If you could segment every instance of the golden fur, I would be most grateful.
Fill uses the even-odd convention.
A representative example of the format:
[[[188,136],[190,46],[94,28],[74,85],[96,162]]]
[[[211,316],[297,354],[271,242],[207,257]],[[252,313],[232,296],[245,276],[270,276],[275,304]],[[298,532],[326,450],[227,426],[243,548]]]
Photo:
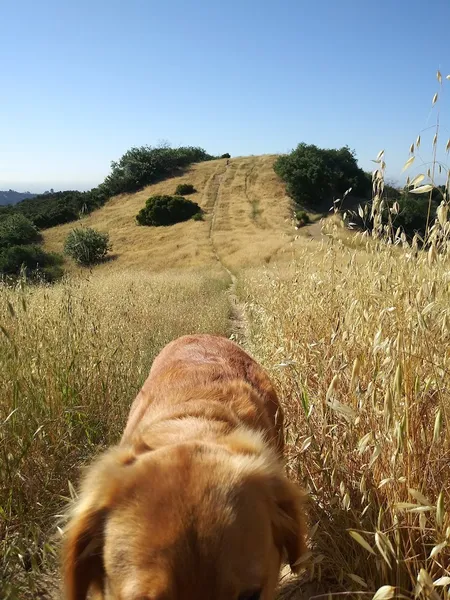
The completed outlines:
[[[293,570],[305,550],[305,531],[303,493],[283,475],[283,417],[275,392],[264,370],[237,345],[225,338],[206,335],[180,337],[166,346],[154,361],[148,378],[132,405],[127,425],[119,445],[105,453],[88,470],[64,537],[64,585],[67,600],[86,600],[90,589],[99,599],[110,600],[271,600],[274,596],[282,559],[285,553]]]

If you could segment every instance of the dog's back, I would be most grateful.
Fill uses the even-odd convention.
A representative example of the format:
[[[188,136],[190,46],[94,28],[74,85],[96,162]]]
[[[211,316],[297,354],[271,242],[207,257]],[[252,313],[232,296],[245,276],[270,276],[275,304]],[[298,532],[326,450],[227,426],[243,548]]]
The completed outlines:
[[[299,560],[306,550],[306,527],[303,492],[285,477],[281,456],[283,448],[282,414],[276,394],[265,371],[237,345],[227,339],[207,335],[184,336],[167,345],[155,360],[148,378],[133,404],[121,444],[107,451],[89,468],[83,481],[79,498],[64,536],[64,579],[67,600],[86,600],[89,590],[95,590],[102,600],[135,600],[140,597],[173,600],[273,600],[281,563],[285,555],[294,571],[298,570]]]
[[[148,377],[132,406],[127,425],[122,438],[122,443],[127,444],[132,440],[138,427],[140,432],[164,416],[166,420],[172,411],[173,418],[197,414],[217,420],[236,417],[236,424],[245,424],[252,428],[262,430],[266,433],[268,441],[273,443],[281,454],[283,450],[283,414],[275,391],[268,376],[258,363],[236,344],[227,338],[204,334],[180,337],[167,345],[155,359]]]

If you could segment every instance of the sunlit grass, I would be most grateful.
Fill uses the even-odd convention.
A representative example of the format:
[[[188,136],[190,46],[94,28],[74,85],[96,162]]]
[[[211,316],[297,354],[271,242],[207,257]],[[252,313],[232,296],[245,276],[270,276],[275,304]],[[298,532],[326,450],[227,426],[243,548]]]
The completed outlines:
[[[0,405],[0,598],[35,598],[39,590],[51,591],[53,580],[40,578],[39,573],[54,568],[57,539],[57,515],[69,494],[69,481],[77,483],[80,467],[105,446],[117,441],[124,427],[131,402],[147,375],[153,358],[166,343],[182,334],[198,332],[227,333],[229,308],[225,290],[229,282],[220,272],[203,275],[197,272],[154,276],[134,271],[82,277],[51,287],[0,288],[0,370],[2,375]]]
[[[310,492],[311,556],[305,563],[309,578],[318,583],[323,593],[342,594],[346,597],[371,598],[380,589],[377,600],[394,598],[449,598],[450,580],[450,351],[450,230],[446,197],[424,240],[410,239],[394,227],[395,207],[386,207],[384,195],[384,152],[379,153],[373,179],[373,202],[362,210],[371,223],[365,232],[348,231],[349,217],[337,213],[321,224],[294,232],[291,204],[272,168],[274,157],[251,157],[200,164],[182,177],[159,183],[133,195],[117,197],[83,221],[110,233],[116,259],[99,266],[89,276],[77,274],[55,287],[0,288],[0,367],[2,375],[0,407],[0,598],[33,598],[51,588],[54,577],[44,578],[39,573],[52,573],[58,537],[57,517],[83,464],[121,435],[131,402],[147,374],[154,356],[170,340],[188,332],[230,333],[230,309],[224,265],[238,276],[237,293],[246,307],[246,347],[266,366],[276,385],[286,414],[287,471]],[[205,209],[205,222],[186,222],[170,228],[137,228],[134,217],[151,193],[172,193],[179,182],[193,183],[198,191],[192,198]],[[45,244],[49,250],[60,250],[72,223],[44,232]],[[427,180],[434,184],[437,142],[433,141],[433,158]],[[410,165],[420,146],[420,135],[411,147]],[[388,224],[381,217],[389,208]]]
[[[448,431],[450,416],[450,264],[443,257],[430,264],[425,254],[416,258],[409,252],[387,247],[364,257],[336,243],[324,252],[311,248],[298,253],[296,263],[274,270],[247,272],[241,280],[239,290],[248,307],[251,326],[250,348],[269,370],[282,396],[286,413],[288,444],[288,472],[309,489],[313,552],[309,571],[312,578],[321,583],[324,590],[374,594],[379,587],[389,584],[397,589],[388,592],[414,597],[415,590],[427,597],[444,598],[447,594],[450,557],[450,438]]]
[[[282,182],[273,171],[274,156],[267,155],[232,159],[227,167],[226,160],[208,161],[195,165],[185,174],[151,185],[136,193],[114,197],[103,207],[82,219],[81,224],[109,233],[113,259],[97,267],[97,271],[114,271],[118,269],[147,269],[153,272],[164,272],[168,269],[217,267],[217,259],[211,241],[212,236],[221,259],[233,270],[249,264],[258,265],[263,259],[267,261],[285,245],[294,232],[291,221],[292,213],[291,201],[287,196]],[[191,220],[168,227],[145,227],[136,225],[136,215],[144,206],[147,199],[152,195],[173,194],[180,183],[192,183],[197,191],[188,197],[200,205],[204,212],[204,221]],[[80,223],[72,222],[43,231],[44,247],[47,251],[62,252],[65,240],[69,232]],[[69,261],[66,265],[66,270],[75,271],[74,265]],[[257,203],[257,216],[254,210]]]

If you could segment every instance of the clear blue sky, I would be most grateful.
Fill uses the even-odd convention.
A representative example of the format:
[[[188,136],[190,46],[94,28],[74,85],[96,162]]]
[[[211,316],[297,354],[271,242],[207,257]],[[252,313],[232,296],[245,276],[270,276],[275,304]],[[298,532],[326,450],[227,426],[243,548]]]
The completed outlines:
[[[229,152],[234,155],[286,152],[302,141],[332,148],[348,145],[355,150],[361,167],[371,169],[370,159],[386,147],[390,176],[401,181],[400,168],[408,157],[408,148],[420,130],[433,122],[431,99],[437,88],[435,73],[439,67],[445,77],[450,71],[450,0],[381,0],[372,3],[365,0],[191,0],[3,0],[0,5],[0,79],[0,188],[39,191],[49,187],[86,189],[99,183],[109,171],[110,160],[118,159],[130,146],[168,141],[173,145],[200,145],[211,153]],[[450,81],[442,107],[444,113],[449,113]]]

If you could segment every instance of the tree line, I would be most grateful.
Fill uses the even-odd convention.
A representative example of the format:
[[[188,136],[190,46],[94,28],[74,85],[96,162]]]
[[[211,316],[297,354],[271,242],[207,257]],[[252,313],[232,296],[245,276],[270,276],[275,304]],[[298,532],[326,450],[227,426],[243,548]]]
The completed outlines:
[[[274,170],[286,184],[286,191],[295,202],[295,212],[303,224],[309,220],[305,210],[326,213],[335,202],[346,195],[344,209],[350,209],[357,204],[370,202],[372,193],[372,174],[365,171],[358,166],[355,153],[346,146],[339,149],[325,149],[312,145],[301,143],[291,152],[281,156],[274,162]],[[445,186],[434,187],[430,194],[412,194],[408,186],[402,189],[389,185],[384,185],[384,205],[382,217],[384,224],[392,223],[395,228],[401,228],[410,239],[417,233],[423,238],[428,220],[431,224],[435,218],[437,209],[445,193]],[[370,228],[371,224],[368,219],[352,212],[352,221],[362,229]]]
[[[42,238],[39,230],[76,220],[105,204],[110,197],[120,194],[134,192],[144,187],[180,173],[192,164],[215,158],[199,147],[187,146],[178,148],[142,146],[131,148],[119,160],[111,162],[111,172],[100,185],[86,192],[71,190],[56,192],[51,191],[38,195],[32,199],[27,198],[14,205],[0,206],[0,277],[17,276],[24,268],[29,276],[52,281],[58,278],[62,273],[62,257],[56,254],[45,252],[41,246]],[[93,261],[106,253],[109,243],[107,237],[93,230],[77,230],[69,237],[65,246],[65,252],[81,264]]]
[[[110,197],[120,194],[134,192],[144,187],[180,173],[192,164],[217,158],[209,154],[202,148],[190,146],[175,148],[164,146],[158,147],[143,146],[131,148],[119,160],[111,162],[111,172],[100,185],[86,192],[70,190],[52,193],[41,194],[32,199],[26,199],[12,206],[0,207],[0,219],[8,215],[20,213],[30,220],[36,227],[43,229],[64,223],[76,220],[84,214],[88,214],[103,205]]]

